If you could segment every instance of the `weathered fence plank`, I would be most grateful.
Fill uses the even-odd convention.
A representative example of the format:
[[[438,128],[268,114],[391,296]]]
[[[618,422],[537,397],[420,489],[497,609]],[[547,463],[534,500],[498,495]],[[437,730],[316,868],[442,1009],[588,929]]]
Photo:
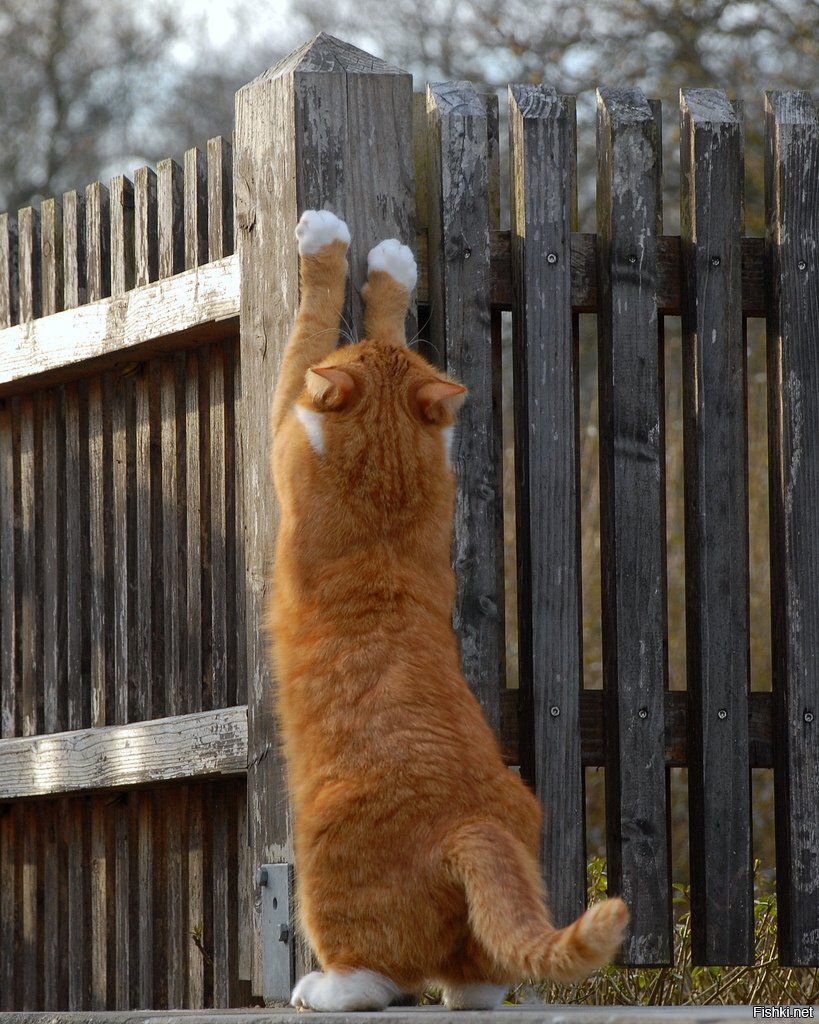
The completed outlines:
[[[0,332],[0,350],[4,353],[0,368],[0,394],[17,393],[30,384],[42,385],[77,375],[78,365],[97,359],[122,364],[162,348],[177,347],[186,341],[228,336],[235,326],[228,322],[237,317],[239,292],[238,261],[234,256],[223,260],[178,275],[171,281],[159,281],[112,298],[64,311],[32,323],[17,325]]]
[[[18,290],[20,321],[27,322],[35,319],[42,315],[41,271],[41,233],[39,209],[28,207],[18,211],[18,245],[19,273]]]
[[[268,570],[277,524],[274,495],[268,467],[270,403],[280,360],[298,298],[297,253],[293,231],[302,209],[329,207],[347,220],[352,234],[351,263],[358,288],[368,249],[386,235],[398,234],[410,241],[414,238],[410,131],[411,77],[323,34],[237,93],[234,175],[237,241],[241,272],[241,397],[236,428],[241,444],[244,508],[243,542],[246,638],[245,646],[249,717],[248,784],[253,871],[259,864],[291,860],[282,766],[277,755],[268,660],[262,634]],[[254,991],[262,991],[259,957],[254,957]]]
[[[87,186],[85,196],[85,243],[87,300],[93,302],[111,295],[110,226],[110,198],[108,189],[98,181]]]
[[[233,152],[231,143],[219,136],[208,140],[207,148],[208,198],[207,224],[208,228],[208,257],[210,261],[218,260],[234,252],[233,225]]]
[[[686,628],[688,687],[690,700],[689,747],[690,827],[693,959],[697,964],[753,963],[754,950],[748,714],[750,680],[745,341],[741,311],[742,123],[724,93],[708,89],[681,92],[681,205],[683,276],[683,315],[687,619]]]
[[[158,201],[156,173],[150,168],[143,167],[136,170],[134,176],[135,234],[135,287],[145,286],[158,278]]]
[[[819,488],[819,263],[817,244],[819,226],[819,117],[809,94],[772,92],[766,95],[766,238],[769,308],[767,327],[770,424],[769,440],[773,642],[778,915],[780,960],[787,965],[819,964],[819,750],[819,533],[816,522]]]
[[[7,213],[1,213],[0,218],[0,329],[10,326],[19,321],[19,304],[18,283],[19,279],[18,262],[18,222]]]
[[[14,483],[15,443],[14,423],[11,403],[0,403],[0,645],[0,678],[2,682],[0,697],[0,738],[18,735],[18,665],[16,655],[17,615],[15,576],[17,571],[15,547],[15,488]]]
[[[158,278],[168,278],[182,271],[185,266],[184,201],[184,175],[182,167],[171,158],[157,162],[158,244]]]
[[[118,176],[112,179],[110,187],[111,249],[111,296],[117,296],[132,288],[135,282],[135,206],[134,187],[131,181],[123,176]]]
[[[44,199],[41,204],[41,270],[42,292],[42,316],[48,315],[63,309],[63,241],[62,206],[58,199]]]
[[[206,156],[197,147],[186,151],[184,155],[184,265],[187,270],[208,262],[208,208],[207,163]]]
[[[428,302],[430,306],[429,341],[445,370],[468,387],[469,397],[460,414],[452,446],[452,460],[456,476],[456,491],[453,557],[458,586],[452,620],[460,642],[462,668],[490,723],[497,729],[500,721],[499,698],[502,677],[503,593],[502,502],[497,456],[500,409],[494,401],[496,364],[493,358],[489,285],[490,257],[490,149],[486,106],[469,83],[446,83],[427,87],[429,150],[428,212],[430,265]]]
[[[86,218],[85,195],[74,191],[63,193],[63,308],[67,311],[87,302],[86,243]]]
[[[664,463],[662,367],[656,293],[656,242],[662,216],[657,201],[660,172],[659,128],[653,112],[639,90],[606,89],[598,93],[598,299],[602,603],[603,653],[609,739],[606,777],[609,885],[624,897],[632,915],[623,955],[627,963],[659,964],[671,962],[671,912],[666,773],[663,754],[666,621]]]
[[[547,809],[560,807],[559,815],[549,814],[543,839],[543,859],[551,911],[560,926],[574,919],[585,907],[586,876],[584,791],[580,741],[579,702],[582,675],[580,577],[577,322],[571,307],[571,232],[573,216],[574,110],[568,101],[544,86],[511,86],[510,91],[510,123],[512,271],[516,295],[513,318],[515,377],[519,651],[522,731],[521,766]]]

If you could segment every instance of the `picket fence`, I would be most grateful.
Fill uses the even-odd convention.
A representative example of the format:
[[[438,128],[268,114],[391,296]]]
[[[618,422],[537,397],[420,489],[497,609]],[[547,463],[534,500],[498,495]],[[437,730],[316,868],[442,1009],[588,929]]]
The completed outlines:
[[[694,956],[701,964],[751,963],[753,954],[750,768],[772,767],[775,775],[780,957],[788,965],[819,965],[819,122],[808,94],[766,94],[766,236],[743,236],[743,119],[720,90],[684,90],[681,101],[681,235],[661,232],[659,110],[637,89],[603,89],[598,94],[597,234],[576,232],[575,104],[546,86],[509,87],[511,227],[500,226],[498,106],[467,82],[433,85],[414,97],[410,75],[322,34],[238,92],[234,145],[218,137],[174,160],[0,218],[0,1010],[237,1006],[270,995],[260,866],[293,861],[261,618],[277,516],[269,476],[268,414],[278,364],[298,297],[295,223],[302,209],[331,207],[352,227],[351,282],[360,281],[368,248],[387,235],[414,240],[420,264],[417,317],[424,347],[470,389],[455,457],[459,479],[453,556],[460,582],[454,614],[466,674],[504,747],[550,809],[543,844],[545,874],[557,921],[572,919],[585,904],[584,768],[606,768],[609,880],[633,911],[624,962],[659,966],[672,958],[668,769],[688,766]],[[773,692],[749,693],[748,488],[744,317],[767,319],[774,673]],[[604,689],[583,689],[581,649],[577,327],[579,312],[596,312],[598,325]],[[683,315],[688,691],[668,690],[662,325],[665,314]],[[501,313],[512,310],[521,689],[505,688],[500,395]],[[284,954],[298,971],[310,955],[291,935]],[[361,301],[351,283],[346,315],[356,322]]]

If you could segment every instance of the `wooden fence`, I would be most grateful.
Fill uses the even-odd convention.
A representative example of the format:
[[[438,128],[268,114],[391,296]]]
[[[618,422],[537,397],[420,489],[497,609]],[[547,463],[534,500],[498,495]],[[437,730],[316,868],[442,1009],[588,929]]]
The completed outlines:
[[[766,237],[742,236],[742,122],[723,94],[709,89],[682,93],[682,236],[661,234],[659,108],[634,89],[598,93],[598,234],[577,233],[574,102],[543,86],[512,86],[509,91],[511,228],[500,226],[498,108],[467,83],[435,85],[413,98],[411,77],[333,38],[321,35],[238,92],[234,149],[222,138],[173,160],[0,219],[0,1009],[241,1006],[265,990],[259,865],[293,860],[261,621],[276,515],[269,475],[268,414],[277,368],[297,300],[296,222],[301,209],[327,206],[347,218],[353,237],[347,316],[357,317],[363,266],[371,244],[390,234],[417,241],[422,345],[471,389],[455,456],[459,476],[454,553],[460,584],[454,613],[465,671],[512,764],[520,764],[550,811],[543,841],[546,876],[558,921],[578,914],[585,901],[584,767],[606,767],[609,882],[633,910],[624,962],[662,965],[672,957],[668,768],[688,766],[694,954],[701,964],[753,961],[750,767],[774,767],[781,962],[819,965],[819,270],[819,123],[807,94],[766,96]],[[775,672],[772,693],[749,693],[748,498],[744,317],[766,317],[769,349],[771,564]],[[583,689],[580,590],[577,313],[598,314],[604,689]],[[662,326],[664,314],[683,314],[688,692],[668,690]],[[500,314],[512,310],[515,383],[520,691],[505,688],[501,451]]]

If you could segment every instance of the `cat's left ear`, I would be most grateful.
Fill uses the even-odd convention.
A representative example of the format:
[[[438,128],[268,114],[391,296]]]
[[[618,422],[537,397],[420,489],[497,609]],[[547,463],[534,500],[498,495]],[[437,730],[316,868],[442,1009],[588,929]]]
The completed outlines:
[[[463,384],[436,379],[423,384],[419,389],[416,397],[422,413],[426,419],[434,423],[453,419],[465,401],[467,390]]]
[[[339,367],[315,367],[308,370],[306,382],[308,392],[316,405],[325,409],[339,409],[349,402],[356,390],[357,383],[354,377],[347,371]]]

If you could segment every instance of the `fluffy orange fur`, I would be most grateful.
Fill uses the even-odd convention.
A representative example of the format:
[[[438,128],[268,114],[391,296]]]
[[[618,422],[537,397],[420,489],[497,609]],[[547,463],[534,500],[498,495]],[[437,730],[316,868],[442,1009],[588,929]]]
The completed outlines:
[[[523,977],[577,979],[610,959],[620,944],[628,913],[620,900],[606,900],[561,931],[551,925],[537,859],[542,813],[536,797],[503,763],[498,745],[462,675],[450,616],[456,585],[450,559],[455,485],[442,430],[453,423],[465,391],[405,345],[403,332],[410,291],[385,270],[372,270],[364,289],[366,341],[336,349],[347,268],[345,242],[337,238],[301,258],[301,302],[274,397],[273,468],[282,513],[275,554],[275,583],[270,608],[280,722],[295,824],[295,846],[301,923],[325,971],[374,970],[410,993],[431,982],[450,987],[474,982],[511,983]],[[311,441],[298,405],[320,424],[321,450]]]

